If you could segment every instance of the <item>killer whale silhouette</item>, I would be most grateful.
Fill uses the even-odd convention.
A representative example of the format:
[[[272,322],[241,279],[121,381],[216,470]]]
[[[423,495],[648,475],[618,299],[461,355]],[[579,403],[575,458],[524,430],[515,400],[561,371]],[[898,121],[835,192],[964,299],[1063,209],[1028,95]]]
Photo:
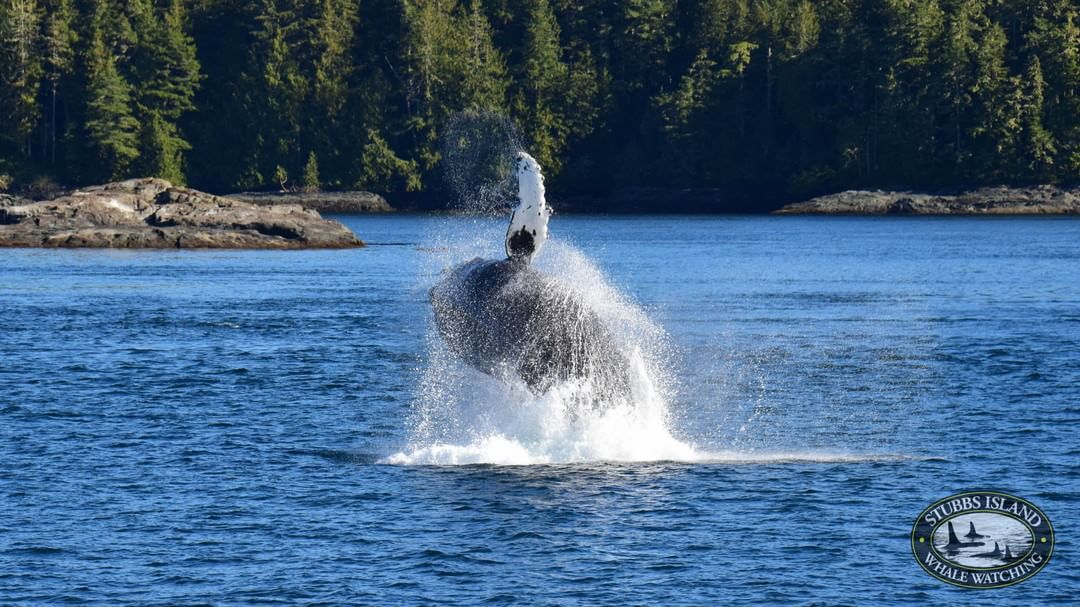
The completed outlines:
[[[1024,558],[1024,555],[1012,555],[1010,547],[1007,543],[1005,549],[1005,553],[1000,557],[1002,561],[1007,562],[1013,562],[1021,560]]]
[[[973,555],[971,555],[975,557],[988,558],[997,558],[1001,557],[1002,553],[999,547],[998,542],[995,542],[993,551],[986,552]]]
[[[955,532],[952,521],[948,521],[948,536],[949,540],[945,547],[948,550],[953,550],[965,547],[970,547],[983,546],[985,542],[961,542]]]
[[[975,539],[984,538],[987,536],[977,533],[973,521],[969,521],[969,531],[964,537]]]
[[[574,378],[590,377],[596,381],[598,390],[627,392],[629,384],[629,368],[626,358],[599,317],[582,298],[529,265],[546,240],[550,211],[546,204],[543,180],[539,165],[527,153],[519,152],[517,158],[518,198],[505,239],[506,260],[474,259],[449,269],[429,293],[438,332],[451,351],[469,365],[493,377],[509,371],[519,377],[534,391],[542,393],[557,383]]]

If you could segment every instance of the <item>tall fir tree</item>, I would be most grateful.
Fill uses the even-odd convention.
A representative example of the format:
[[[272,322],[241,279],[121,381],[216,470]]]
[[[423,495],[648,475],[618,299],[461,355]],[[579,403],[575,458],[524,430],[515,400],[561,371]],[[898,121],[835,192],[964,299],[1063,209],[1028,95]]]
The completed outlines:
[[[484,11],[481,0],[473,0],[462,20],[464,39],[464,62],[462,66],[462,100],[463,110],[499,111],[505,109],[508,82],[505,62],[500,52],[494,46],[491,26]]]
[[[305,129],[308,133],[307,144],[316,150],[324,169],[329,169],[330,174],[345,173],[355,160],[347,155],[354,149],[347,140],[349,129],[347,124],[349,117],[345,112],[349,97],[349,88],[354,70],[352,51],[358,17],[357,4],[352,0],[321,0],[314,32],[311,103],[308,104]]]
[[[45,76],[48,87],[48,126],[43,139],[50,165],[56,165],[58,132],[62,127],[59,123],[62,101],[66,101],[66,96],[62,95],[62,91],[69,93],[72,89],[70,81],[76,65],[75,52],[78,41],[76,22],[78,15],[73,0],[52,0],[48,6],[44,34],[44,44]]]
[[[144,132],[141,137],[139,170],[144,174],[160,177],[179,184],[186,183],[183,153],[192,148],[180,130],[179,121],[187,113],[195,110],[194,97],[200,85],[201,75],[193,39],[187,32],[189,25],[185,6],[182,0],[172,0],[160,16],[145,15],[144,31],[139,43],[145,57],[143,85],[139,88],[138,107]]]
[[[0,95],[0,116],[4,117],[0,129],[0,134],[10,141],[23,157],[29,159],[32,155],[32,135],[40,116],[40,109],[37,102],[42,66],[38,49],[40,41],[40,11],[36,0],[4,0],[0,5]]]
[[[258,186],[265,185],[279,165],[297,175],[301,169],[301,136],[304,116],[302,112],[308,88],[301,72],[298,57],[298,37],[307,24],[293,1],[263,0],[256,18],[257,25],[249,51],[245,85],[252,93],[244,99],[248,104],[246,111],[254,142],[252,168],[260,176]]]
[[[1022,140],[1020,146],[1020,156],[1023,160],[1022,164],[1011,177],[1045,182],[1051,175],[1055,164],[1056,146],[1053,135],[1044,125],[1044,102],[1046,85],[1038,56],[1031,56],[1024,77],[1024,95],[1020,120],[1020,127],[1022,131]]]
[[[118,70],[116,58],[105,41],[104,34],[97,22],[93,28],[86,58],[86,71],[87,75],[85,119],[86,142],[92,153],[93,160],[85,172],[98,178],[118,179],[127,176],[127,171],[138,157],[139,121],[133,116],[131,86]]]
[[[557,174],[561,165],[560,153],[568,134],[567,124],[559,111],[560,88],[567,76],[567,68],[562,59],[562,49],[560,43],[560,29],[548,0],[527,0],[526,25],[518,85],[513,108],[524,133],[530,144],[532,153],[550,174]]]
[[[1075,1],[1067,0],[1040,1],[1032,12],[1032,25],[1026,34],[1027,47],[1039,57],[1039,72],[1043,75],[1044,120],[1045,127],[1056,141],[1056,173],[1074,181],[1080,173],[1080,8]]]

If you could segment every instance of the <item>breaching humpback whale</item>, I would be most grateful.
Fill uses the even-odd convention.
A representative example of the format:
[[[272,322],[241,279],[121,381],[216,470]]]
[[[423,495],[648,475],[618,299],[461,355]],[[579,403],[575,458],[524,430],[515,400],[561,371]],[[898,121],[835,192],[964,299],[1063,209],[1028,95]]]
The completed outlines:
[[[626,359],[597,315],[580,297],[529,265],[546,241],[550,211],[546,203],[543,177],[537,162],[528,153],[518,152],[516,160],[518,197],[505,238],[506,260],[486,260],[478,258],[449,269],[430,292],[436,325],[449,349],[474,368],[496,377],[509,371],[521,378],[535,392],[544,392],[554,384],[574,378],[590,378],[597,382],[599,391],[622,390],[628,385]]]

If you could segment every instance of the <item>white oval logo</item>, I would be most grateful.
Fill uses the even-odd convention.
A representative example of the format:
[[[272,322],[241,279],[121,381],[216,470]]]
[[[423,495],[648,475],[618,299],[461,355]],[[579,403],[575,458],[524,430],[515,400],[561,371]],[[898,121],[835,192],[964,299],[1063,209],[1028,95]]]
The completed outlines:
[[[998,588],[1018,583],[1032,577],[1046,566],[1053,551],[1054,535],[1050,521],[1041,510],[1026,500],[1005,493],[980,491],[956,494],[935,502],[920,514],[912,530],[912,550],[921,567],[936,579],[965,588]]]

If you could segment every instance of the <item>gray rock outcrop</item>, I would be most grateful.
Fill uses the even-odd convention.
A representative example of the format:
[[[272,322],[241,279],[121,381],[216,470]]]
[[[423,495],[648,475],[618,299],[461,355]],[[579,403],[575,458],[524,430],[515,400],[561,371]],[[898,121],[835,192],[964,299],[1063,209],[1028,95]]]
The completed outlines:
[[[187,188],[176,187],[163,179],[136,179],[80,189],[54,199],[38,202],[19,201],[8,206],[0,206],[0,246],[17,247],[206,248],[241,248],[282,249],[359,247],[364,245],[345,225],[321,217],[318,212],[295,205],[260,206]]]
[[[346,191],[342,192],[243,192],[229,195],[230,198],[259,205],[271,205],[294,204],[323,213],[378,213],[393,212],[394,210],[382,196],[371,192],[361,191]]]
[[[1034,214],[1080,214],[1080,188],[1067,189],[1047,185],[1026,187],[995,187],[981,188],[956,194],[936,194],[884,191],[852,190],[815,198],[807,201],[788,205],[778,210],[775,214],[862,214],[975,215],[986,214],[1009,215]]]

